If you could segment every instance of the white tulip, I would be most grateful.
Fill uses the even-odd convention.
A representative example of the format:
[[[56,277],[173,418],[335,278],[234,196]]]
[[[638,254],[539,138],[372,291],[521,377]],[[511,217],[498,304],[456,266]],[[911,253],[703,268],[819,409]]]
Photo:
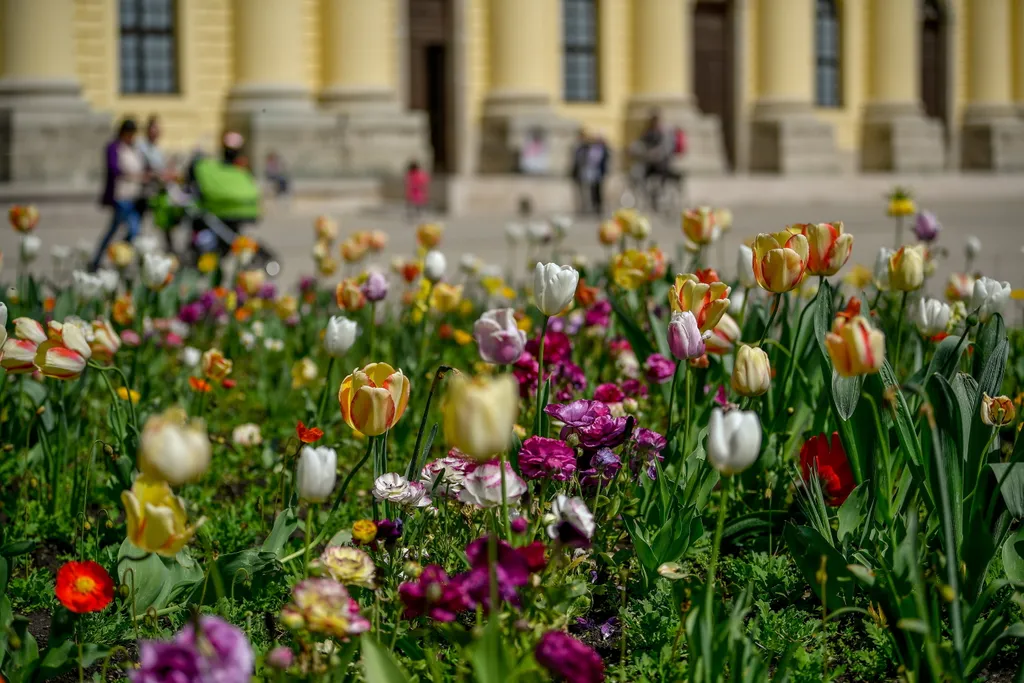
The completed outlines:
[[[437,283],[443,278],[447,267],[447,262],[443,253],[436,250],[432,250],[426,254],[424,261],[424,277],[432,283]]]
[[[101,280],[104,291],[108,294],[112,294],[117,291],[120,281],[120,276],[117,271],[109,269],[101,269],[96,272],[96,274]]]
[[[976,311],[981,322],[987,321],[995,313],[1001,314],[1010,298],[1011,288],[1008,282],[1000,282],[988,277],[981,277],[974,284],[969,310]]]
[[[65,245],[54,245],[51,249],[51,258],[52,258],[55,270],[62,271],[66,269],[73,254],[72,249]]]
[[[924,337],[932,337],[946,331],[951,317],[951,309],[949,305],[937,299],[920,299],[910,309],[910,319]]]
[[[27,234],[22,237],[21,244],[21,258],[26,263],[33,261],[37,256],[42,246],[42,242],[41,238],[33,234]]]
[[[167,483],[174,487],[197,481],[208,469],[211,458],[211,446],[204,421],[196,419],[189,419],[181,408],[172,408],[161,414],[152,416],[146,421],[141,434],[137,467],[145,475]]]
[[[143,235],[136,238],[134,245],[137,252],[143,256],[149,253],[156,253],[162,251],[162,244],[160,239],[154,235]]]
[[[153,253],[148,253],[143,257],[142,272],[142,280],[145,285],[152,289],[160,289],[165,286],[173,268],[174,262],[172,258],[161,254]]]
[[[757,287],[757,282],[754,275],[753,268],[753,250],[748,246],[741,244],[738,249],[737,256],[737,276],[740,287],[745,289]],[[731,294],[734,298],[736,292],[735,291]]]
[[[965,250],[967,258],[972,260],[978,256],[982,248],[982,242],[977,236],[971,235],[966,239],[965,246]]]
[[[505,227],[505,234],[508,241],[512,244],[518,244],[524,239],[526,232],[526,228],[522,223],[514,222],[508,222]]]
[[[757,414],[752,411],[733,410],[727,413],[716,407],[712,412],[708,426],[707,449],[707,461],[723,475],[734,475],[742,472],[752,465],[758,458],[762,439],[762,428]]]
[[[596,525],[593,515],[582,498],[577,497],[571,498],[560,493],[553,502],[551,514],[553,518],[547,529],[549,537],[554,540],[559,540],[566,544],[584,544],[592,538],[596,529]]]
[[[251,331],[242,331],[239,337],[240,342],[245,349],[250,351],[254,349],[257,343],[257,338]]]
[[[181,349],[180,356],[182,362],[186,367],[193,368],[197,367],[201,360],[202,353],[198,348],[187,346]]]
[[[104,291],[104,284],[103,279],[96,274],[87,273],[76,269],[72,274],[72,287],[74,292],[81,300],[86,301],[94,300],[100,298]]]
[[[296,486],[299,497],[303,500],[318,503],[326,501],[334,489],[337,475],[337,455],[334,449],[327,447],[304,446],[301,451],[296,474]]]
[[[873,278],[876,286],[879,290],[886,291],[889,289],[889,265],[890,257],[894,254],[893,250],[886,247],[880,247],[873,270]]]
[[[483,264],[477,256],[473,254],[464,254],[460,259],[460,270],[467,275],[474,275],[479,273]]]
[[[531,221],[527,227],[527,234],[531,242],[540,243],[548,241],[551,237],[552,230],[549,223],[542,221]]]
[[[538,309],[546,316],[554,316],[562,312],[573,300],[579,280],[579,273],[570,266],[562,266],[552,263],[542,264],[538,262],[535,268],[533,294],[534,302]]]
[[[335,358],[340,357],[347,353],[355,343],[357,337],[358,327],[357,323],[343,316],[332,316],[329,320],[325,331],[323,344],[328,355]]]

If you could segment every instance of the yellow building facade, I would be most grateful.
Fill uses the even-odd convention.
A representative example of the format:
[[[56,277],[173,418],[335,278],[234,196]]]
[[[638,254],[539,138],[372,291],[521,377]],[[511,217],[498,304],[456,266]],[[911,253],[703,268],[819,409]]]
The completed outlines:
[[[160,115],[167,148],[184,153],[198,146],[212,148],[226,127],[246,133],[255,166],[269,151],[279,152],[297,177],[332,177],[400,173],[412,159],[461,178],[514,173],[520,148],[537,134],[551,152],[550,174],[565,174],[573,141],[581,128],[604,137],[621,153],[656,109],[666,126],[683,128],[689,144],[684,163],[694,173],[757,172],[808,174],[862,171],[924,172],[957,169],[1024,170],[1024,0],[0,0],[0,181],[74,181],[97,173],[98,146],[119,117]]]

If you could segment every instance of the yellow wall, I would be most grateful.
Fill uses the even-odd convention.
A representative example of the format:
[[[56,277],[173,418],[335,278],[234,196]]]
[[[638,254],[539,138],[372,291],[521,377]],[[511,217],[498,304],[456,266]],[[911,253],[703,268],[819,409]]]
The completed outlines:
[[[833,125],[837,149],[842,152],[856,154],[860,144],[861,116],[867,92],[866,74],[870,73],[871,57],[866,48],[869,44],[869,3],[865,0],[842,0],[839,4],[840,14],[840,29],[842,106],[835,108],[815,107],[819,116]]]
[[[466,0],[465,34],[465,60],[465,98],[469,121],[477,125],[482,117],[484,103],[489,85],[490,57],[488,48],[489,22],[488,0]]]
[[[312,93],[318,92],[323,83],[324,76],[322,43],[327,37],[322,33],[321,8],[321,0],[298,0],[302,3],[300,9],[304,14],[304,43],[303,47],[306,61],[306,84]]]

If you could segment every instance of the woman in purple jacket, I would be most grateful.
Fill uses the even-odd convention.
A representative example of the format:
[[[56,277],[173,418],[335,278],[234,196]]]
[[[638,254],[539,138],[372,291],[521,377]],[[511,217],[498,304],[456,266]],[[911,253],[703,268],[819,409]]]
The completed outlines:
[[[137,124],[133,119],[127,118],[120,124],[117,137],[107,145],[105,159],[106,175],[101,204],[112,208],[112,217],[110,225],[99,246],[91,264],[92,270],[96,270],[107,248],[122,224],[127,225],[127,241],[132,242],[141,230],[141,216],[139,203],[143,196],[143,184],[148,178],[144,159],[134,144],[137,131]]]

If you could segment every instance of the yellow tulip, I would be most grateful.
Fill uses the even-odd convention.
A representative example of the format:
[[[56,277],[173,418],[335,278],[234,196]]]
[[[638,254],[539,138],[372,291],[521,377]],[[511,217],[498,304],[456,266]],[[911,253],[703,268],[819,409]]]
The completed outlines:
[[[457,309],[462,299],[463,288],[462,285],[453,285],[446,283],[440,282],[433,286],[430,298],[430,308],[441,313],[448,313]]]
[[[731,385],[734,391],[745,397],[759,396],[767,392],[771,383],[771,370],[768,357],[765,351],[761,348],[741,345],[738,350],[735,364],[731,379]]]
[[[218,267],[219,258],[217,254],[213,252],[207,252],[200,256],[197,262],[197,268],[200,273],[207,274],[211,273]]]
[[[204,374],[208,379],[218,382],[222,381],[231,373],[233,365],[232,361],[226,358],[220,350],[215,348],[211,348],[204,352],[201,358],[201,367]]]
[[[863,289],[869,286],[873,281],[873,275],[872,271],[862,264],[854,264],[843,278],[844,282],[857,289]]]
[[[716,223],[716,213],[709,207],[701,207],[684,211],[682,217],[682,230],[685,236],[696,245],[708,245],[717,238],[720,229]]]
[[[923,285],[925,268],[925,255],[923,245],[903,246],[889,258],[889,284],[891,289],[904,292],[915,291]]]
[[[318,378],[318,368],[315,362],[311,359],[307,357],[296,362],[291,369],[292,385],[292,389],[294,390],[306,387],[313,383]]]
[[[885,337],[883,332],[872,327],[866,318],[859,315],[847,320],[841,317],[835,319],[832,330],[826,335],[825,344],[835,369],[841,376],[848,377],[877,373],[883,364],[885,356]]]
[[[730,302],[728,298],[730,288],[722,282],[702,283],[695,274],[677,275],[675,284],[670,288],[669,301],[673,312],[683,312],[688,311],[694,315],[701,332],[713,330],[729,307]]]
[[[237,277],[237,283],[246,294],[251,297],[259,294],[262,289],[266,279],[266,275],[264,271],[259,269],[241,271]]]
[[[126,242],[115,242],[108,247],[107,254],[116,267],[121,269],[126,268],[132,264],[135,259],[135,250],[133,246]]]
[[[793,290],[800,282],[806,269],[809,258],[809,248],[807,238],[801,233],[795,234],[790,228],[777,233],[761,233],[755,239],[753,247],[753,268],[755,279],[762,288],[773,293],[783,293]]]
[[[458,449],[468,457],[481,462],[488,461],[508,448],[519,409],[519,392],[518,383],[514,376],[508,374],[493,377],[469,379],[461,374],[450,379],[443,413],[444,434],[449,446]]]
[[[411,385],[400,369],[396,370],[386,363],[371,363],[361,369],[357,369],[344,380],[339,391],[339,402],[343,418],[350,427],[367,436],[377,436],[392,428],[405,412],[409,398]]]
[[[200,519],[196,524],[189,526],[183,502],[173,494],[169,484],[140,475],[135,481],[131,489],[122,492],[121,499],[125,508],[129,541],[139,549],[167,557],[173,557],[188,543],[204,520]]]
[[[443,235],[444,229],[441,224],[433,223],[425,223],[418,226],[416,236],[419,246],[427,250],[436,248],[440,243]]]
[[[295,296],[290,295],[286,295],[277,299],[274,303],[275,310],[278,316],[283,319],[289,318],[297,313],[298,307],[298,302]]]
[[[651,264],[648,255],[637,250],[631,249],[617,254],[614,258],[611,265],[611,275],[614,282],[620,287],[627,290],[635,290],[643,284],[648,281],[648,272]]]

